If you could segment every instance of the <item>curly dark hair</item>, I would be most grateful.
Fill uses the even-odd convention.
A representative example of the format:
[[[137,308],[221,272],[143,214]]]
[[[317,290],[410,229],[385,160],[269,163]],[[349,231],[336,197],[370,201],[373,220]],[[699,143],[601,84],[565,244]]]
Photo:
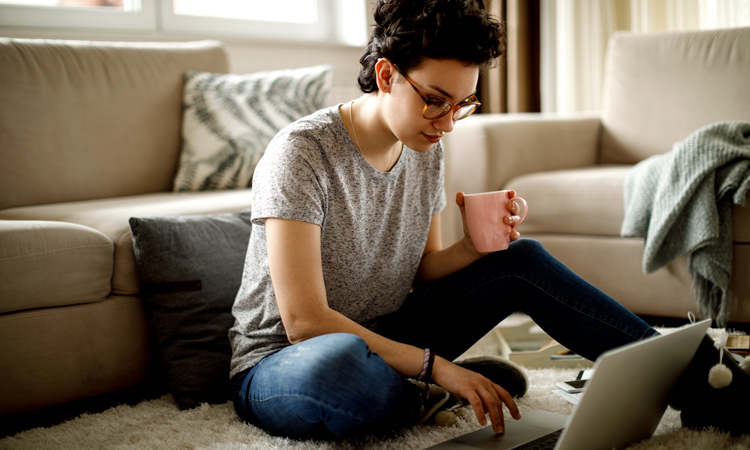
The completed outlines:
[[[358,79],[360,89],[365,93],[377,92],[378,88],[376,83],[375,66],[378,59],[385,57],[406,73],[421,63],[425,58],[438,59],[452,59],[485,67],[494,65],[505,49],[505,27],[487,12],[482,0],[378,0],[374,8],[375,23],[365,53],[360,59],[361,68]]]

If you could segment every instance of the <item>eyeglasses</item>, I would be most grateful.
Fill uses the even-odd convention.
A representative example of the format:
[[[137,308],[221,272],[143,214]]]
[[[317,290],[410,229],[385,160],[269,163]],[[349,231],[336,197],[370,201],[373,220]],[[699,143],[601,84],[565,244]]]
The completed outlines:
[[[462,102],[455,105],[449,102],[431,100],[424,95],[410,78],[396,66],[392,63],[394,67],[407,81],[424,102],[425,106],[422,112],[424,118],[430,120],[435,120],[440,118],[451,112],[453,113],[453,120],[455,121],[463,119],[474,113],[481,104],[478,100],[475,95],[471,96],[468,101]]]

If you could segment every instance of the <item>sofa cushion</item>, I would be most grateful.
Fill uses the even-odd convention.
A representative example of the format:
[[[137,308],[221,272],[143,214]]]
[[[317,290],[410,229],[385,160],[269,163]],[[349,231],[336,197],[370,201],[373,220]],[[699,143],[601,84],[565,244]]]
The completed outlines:
[[[0,150],[2,157],[0,168],[0,209],[15,207],[134,195],[171,190],[180,150],[181,100],[185,71],[191,69],[203,71],[227,72],[228,58],[223,44],[217,41],[148,43],[73,41],[0,38]]]
[[[619,32],[612,35],[607,48],[602,110],[601,158],[603,163],[633,164],[650,156],[670,151],[674,143],[685,138],[694,131],[706,125],[723,120],[737,120],[750,121],[750,69],[750,27],[726,29],[653,33]]]
[[[98,230],[71,223],[42,221],[16,221],[0,220],[0,313],[4,313],[39,308],[101,301],[109,294],[113,263],[113,241]]]
[[[583,169],[543,172],[519,176],[509,181],[503,189],[515,189],[518,196],[523,197],[529,203],[529,213],[518,229],[523,234],[529,233],[559,233],[563,234],[619,236],[620,228],[624,214],[623,197],[623,186],[624,180],[631,166],[598,166]]]
[[[0,315],[0,400],[0,430],[7,415],[32,411],[79,399],[122,390],[146,382],[152,370],[148,331],[142,300],[134,296],[110,296],[100,302],[14,312]],[[60,448],[66,446],[59,442],[51,447]],[[7,448],[4,438],[0,447]],[[62,410],[75,412],[76,408]]]
[[[131,295],[139,293],[139,287],[132,244],[131,233],[128,223],[129,217],[158,216],[171,216],[193,214],[209,214],[248,210],[251,206],[251,189],[186,193],[158,193],[127,197],[15,208],[0,211],[0,219],[25,220],[47,220],[77,223],[100,231],[114,242],[114,269],[111,280],[111,289],[114,294]]]
[[[141,282],[141,296],[144,300],[149,323],[169,389],[182,410],[204,403],[224,403],[230,398],[229,379],[229,366],[231,354],[228,332],[234,321],[231,311],[233,303],[241,282],[245,257],[251,230],[250,212],[202,216],[130,218],[138,272]]]
[[[503,189],[513,189],[517,191],[517,195],[524,198],[529,203],[529,213],[519,228],[521,235],[543,233],[582,235],[619,236],[624,214],[623,188],[625,179],[632,165],[605,165],[572,170],[541,172],[519,176],[509,181]],[[744,207],[733,205],[732,213],[733,217],[732,234],[735,243],[750,243],[750,194],[748,194],[748,206]]]
[[[174,191],[190,191],[248,187],[257,164],[271,140],[281,128],[322,108],[331,90],[333,73],[331,66],[322,66],[246,74],[221,74],[187,71],[183,96],[182,150],[177,174],[174,181]]]

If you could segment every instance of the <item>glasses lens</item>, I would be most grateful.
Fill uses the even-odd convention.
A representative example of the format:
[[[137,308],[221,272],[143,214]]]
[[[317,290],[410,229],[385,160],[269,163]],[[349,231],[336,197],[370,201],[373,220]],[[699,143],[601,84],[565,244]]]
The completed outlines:
[[[451,105],[448,103],[443,102],[439,103],[432,103],[428,104],[423,113],[423,116],[427,119],[435,119],[439,118],[443,116],[451,109]]]
[[[460,120],[465,118],[472,114],[477,109],[478,105],[474,104],[470,104],[459,107],[454,115],[453,120]]]

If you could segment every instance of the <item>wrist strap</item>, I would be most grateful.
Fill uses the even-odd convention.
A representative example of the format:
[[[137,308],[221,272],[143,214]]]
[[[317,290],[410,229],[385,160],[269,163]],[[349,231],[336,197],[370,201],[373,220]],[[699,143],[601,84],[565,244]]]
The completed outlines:
[[[432,379],[433,367],[436,355],[433,353],[431,353],[429,358],[427,370],[424,379],[425,382],[430,382],[434,381]]]
[[[418,376],[417,379],[418,381],[422,381],[423,379],[427,375],[428,369],[431,369],[430,364],[431,353],[429,348],[425,348],[424,352],[424,361],[422,370]]]

